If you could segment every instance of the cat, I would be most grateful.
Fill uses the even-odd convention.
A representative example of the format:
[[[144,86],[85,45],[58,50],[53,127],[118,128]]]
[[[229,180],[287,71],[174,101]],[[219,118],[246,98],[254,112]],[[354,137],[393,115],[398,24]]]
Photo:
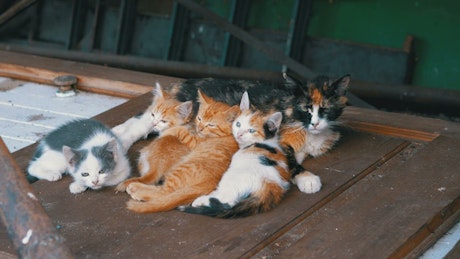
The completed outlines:
[[[233,122],[232,133],[239,146],[239,150],[233,155],[230,166],[223,176],[216,189],[208,195],[201,196],[194,200],[191,206],[179,207],[181,211],[192,213],[224,218],[248,216],[254,214],[269,211],[280,203],[290,184],[290,176],[287,158],[278,144],[278,132],[282,118],[282,112],[276,112],[269,115],[265,115],[259,111],[254,111],[250,109],[248,94],[244,92],[240,105],[241,113]]]
[[[96,190],[106,186],[113,186],[118,184],[130,176],[131,170],[130,165],[121,143],[111,130],[101,123],[97,121],[89,119],[81,119],[69,122],[54,130],[41,140],[29,165],[27,171],[29,175],[50,181],[56,181],[61,179],[64,173],[70,174],[74,180],[69,186],[70,192],[75,194],[83,192],[89,188]]]
[[[240,112],[238,105],[232,106],[216,101],[198,91],[198,98],[200,103],[198,111],[194,121],[194,131],[186,126],[176,126],[164,131],[158,141],[176,139],[175,147],[178,141],[189,149],[183,157],[176,156],[173,148],[167,152],[160,152],[168,146],[155,145],[150,149],[142,151],[141,155],[145,160],[139,162],[149,164],[146,168],[153,169],[143,173],[144,177],[153,174],[152,179],[163,179],[161,185],[147,184],[140,182],[131,182],[126,187],[126,191],[133,199],[127,202],[127,208],[133,211],[141,213],[166,211],[171,210],[179,206],[188,204],[198,197],[214,190],[230,163],[232,155],[238,150],[238,146],[232,135],[232,122]],[[168,171],[160,172],[151,165],[162,160],[174,160]],[[151,156],[156,153],[161,156]]]
[[[175,99],[170,97],[167,92],[163,91],[160,84],[157,81],[156,88],[151,92],[154,96],[152,104],[139,116],[132,117],[123,123],[111,129],[119,138],[125,150],[127,150],[131,147],[133,143],[142,138],[147,138],[148,135],[152,133],[158,135],[167,128],[177,125],[181,125],[187,123],[190,119],[192,107],[192,101],[179,102]]]
[[[342,113],[347,101],[346,94],[350,80],[350,75],[343,76],[335,80],[331,80],[326,76],[318,76],[304,84],[297,81],[285,75],[285,83],[281,85],[259,81],[218,79],[209,78],[201,79],[189,79],[172,87],[171,92],[179,101],[195,100],[197,89],[218,101],[224,102],[233,105],[239,102],[239,97],[244,91],[248,91],[252,104],[258,109],[266,113],[278,111],[282,112],[283,118],[280,130],[280,142],[288,157],[293,182],[298,186],[299,190],[305,193],[314,193],[319,191],[322,185],[319,177],[304,169],[301,164],[307,156],[317,157],[325,153],[333,147],[340,138],[340,133],[335,130],[335,126],[338,125],[337,119]],[[194,111],[197,105],[194,103]]]

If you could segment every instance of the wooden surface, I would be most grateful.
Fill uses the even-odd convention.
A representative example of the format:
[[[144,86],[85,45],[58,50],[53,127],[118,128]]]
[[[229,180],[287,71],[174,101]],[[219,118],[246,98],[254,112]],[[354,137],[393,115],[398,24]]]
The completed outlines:
[[[306,159],[304,166],[322,177],[323,187],[320,192],[310,195],[301,193],[294,185],[282,203],[271,212],[240,219],[216,219],[174,211],[152,214],[137,214],[124,209],[129,196],[124,193],[117,193],[111,188],[74,195],[67,189],[71,180],[68,176],[58,182],[37,181],[32,187],[60,234],[66,238],[66,244],[78,258],[154,258],[191,257],[200,258],[271,257],[276,255],[286,258],[362,258],[417,257],[460,219],[460,125],[447,121],[348,107],[341,119],[343,138],[331,152],[317,159]],[[151,100],[151,94],[146,94],[95,117],[109,125],[114,125],[145,109]],[[31,146],[13,153],[13,157],[21,168],[25,168],[35,147]],[[4,229],[0,228],[0,254],[16,254]],[[137,143],[130,151],[130,158],[135,161],[138,149],[148,142]],[[125,77],[132,72],[126,71]]]

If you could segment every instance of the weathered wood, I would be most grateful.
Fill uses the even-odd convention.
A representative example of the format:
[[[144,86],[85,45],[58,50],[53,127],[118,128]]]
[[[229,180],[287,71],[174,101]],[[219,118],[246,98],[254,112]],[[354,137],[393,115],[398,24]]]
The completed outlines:
[[[53,85],[53,79],[59,75],[68,74],[75,75],[78,79],[78,89],[82,90],[127,98],[132,98],[150,91],[152,87],[157,81],[164,86],[168,86],[172,83],[181,81],[181,79],[164,76],[131,71],[127,74],[125,70],[94,65],[74,62],[10,52],[0,51],[0,76],[8,77]]]
[[[436,229],[460,208],[459,187],[460,177],[458,171],[460,164],[458,157],[460,150],[460,140],[444,137],[440,137],[429,144],[413,144],[398,156],[388,162],[348,189],[342,194],[273,243],[257,256],[279,255],[289,258],[305,257],[310,258],[400,258],[406,256]]]
[[[2,139],[0,137],[0,170],[2,173],[2,181],[0,181],[0,214],[3,224],[7,226],[8,234],[12,241],[21,258],[74,258],[70,251],[64,244],[64,240],[56,231],[49,218],[39,203],[37,198],[20,169],[15,163],[13,158],[9,152]]]
[[[224,220],[186,214],[176,211],[143,215],[132,213],[124,208],[129,196],[124,193],[117,193],[111,188],[74,195],[69,192],[70,176],[58,182],[38,181],[32,185],[38,198],[76,257],[102,258],[184,257],[258,257],[278,255],[285,257],[380,257],[401,256],[416,257],[457,221],[460,214],[459,201],[460,194],[458,172],[460,168],[458,157],[460,145],[460,124],[446,121],[358,108],[348,107],[342,117],[344,137],[333,151],[319,158],[306,160],[303,166],[322,177],[323,188],[319,193],[311,195],[302,194],[294,186],[279,206],[270,212],[241,219]],[[95,117],[111,127],[142,111],[151,103],[152,95],[147,93]],[[32,155],[34,145],[14,153],[13,157],[21,169],[25,169]],[[14,255],[14,249],[4,229],[0,228],[0,250]],[[130,71],[123,71],[123,77],[145,80],[153,75],[139,74]],[[137,150],[149,141],[140,141],[130,151],[130,157],[134,165],[138,155]],[[102,75],[105,69],[98,68]]]

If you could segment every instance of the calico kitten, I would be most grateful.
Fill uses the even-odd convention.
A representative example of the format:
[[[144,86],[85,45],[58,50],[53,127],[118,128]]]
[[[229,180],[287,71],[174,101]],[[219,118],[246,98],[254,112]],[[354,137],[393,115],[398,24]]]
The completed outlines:
[[[166,146],[156,145],[151,150],[142,150],[160,155],[155,157],[148,154],[140,154],[149,159],[141,163],[149,163],[148,169],[153,169],[152,165],[160,160],[174,160],[174,165],[165,172],[159,172],[154,170],[154,174],[163,174],[154,178],[164,178],[162,185],[150,185],[139,182],[133,182],[126,186],[126,191],[133,200],[128,201],[127,208],[140,213],[166,211],[171,210],[181,205],[189,204],[196,198],[212,191],[216,186],[229,165],[233,154],[237,151],[238,146],[232,135],[232,122],[239,113],[239,107],[215,101],[204,94],[198,93],[200,105],[195,121],[195,132],[185,126],[177,126],[166,130],[158,140],[175,138],[190,151],[181,157],[175,156],[173,152],[157,152]],[[147,171],[144,175],[149,175],[151,171]]]
[[[289,165],[292,176],[292,180],[303,193],[314,193],[320,190],[321,182],[319,177],[304,169],[301,165],[306,156],[310,155],[314,157],[320,156],[333,147],[340,137],[340,133],[335,131],[336,120],[341,114],[347,102],[346,93],[350,79],[349,74],[336,80],[332,80],[325,76],[319,76],[303,85],[287,77],[284,85],[278,85],[259,81],[214,79],[210,78],[204,79],[191,79],[173,87],[172,92],[179,101],[196,100],[196,88],[218,101],[224,102],[233,105],[239,102],[238,98],[244,91],[248,91],[251,103],[258,109],[266,113],[272,113],[280,110],[283,114],[283,119],[280,130],[280,142],[289,159]]]
[[[128,150],[134,142],[142,138],[146,138],[151,133],[159,134],[166,129],[173,126],[185,124],[189,121],[192,108],[192,101],[180,102],[175,99],[170,97],[169,94],[163,91],[159,83],[156,83],[156,88],[151,92],[154,96],[152,104],[139,116],[132,117],[125,122],[113,128],[112,130],[118,137],[122,143],[125,150]]]
[[[117,137],[104,125],[98,121],[86,119],[82,119],[69,122],[53,131],[41,140],[27,170],[29,175],[50,181],[56,181],[62,178],[62,175],[67,172],[74,178],[74,182],[71,183],[69,187],[71,193],[80,193],[89,188],[96,190],[104,186],[111,186],[116,185],[124,180],[130,175],[131,169],[123,148]]]
[[[279,203],[289,187],[289,181],[290,177],[287,158],[278,144],[278,131],[282,118],[281,111],[266,116],[259,111],[250,111],[248,93],[244,92],[239,109],[243,112],[233,122],[233,135],[240,148],[233,156],[230,166],[221,179],[216,190],[207,195],[202,196],[194,200],[191,206],[178,208],[186,212],[224,218],[247,216],[258,213],[269,211]]]

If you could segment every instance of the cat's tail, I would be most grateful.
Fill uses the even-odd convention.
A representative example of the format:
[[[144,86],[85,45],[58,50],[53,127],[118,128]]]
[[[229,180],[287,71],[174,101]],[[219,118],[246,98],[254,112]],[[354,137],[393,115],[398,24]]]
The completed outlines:
[[[232,208],[228,203],[223,203],[215,198],[210,198],[209,202],[209,206],[201,206],[197,207],[189,206],[178,207],[181,211],[194,214],[198,214],[220,218],[233,218],[244,217],[265,212],[271,210],[280,203],[287,189],[273,182],[264,182],[262,188],[257,192],[251,194],[246,198],[237,203]]]
[[[195,199],[201,195],[206,194],[202,191],[192,188],[182,188],[171,193],[159,192],[153,197],[149,197],[149,201],[144,202],[142,201],[131,200],[127,202],[127,209],[140,213],[149,213],[169,211],[174,209],[182,205],[189,204]]]

